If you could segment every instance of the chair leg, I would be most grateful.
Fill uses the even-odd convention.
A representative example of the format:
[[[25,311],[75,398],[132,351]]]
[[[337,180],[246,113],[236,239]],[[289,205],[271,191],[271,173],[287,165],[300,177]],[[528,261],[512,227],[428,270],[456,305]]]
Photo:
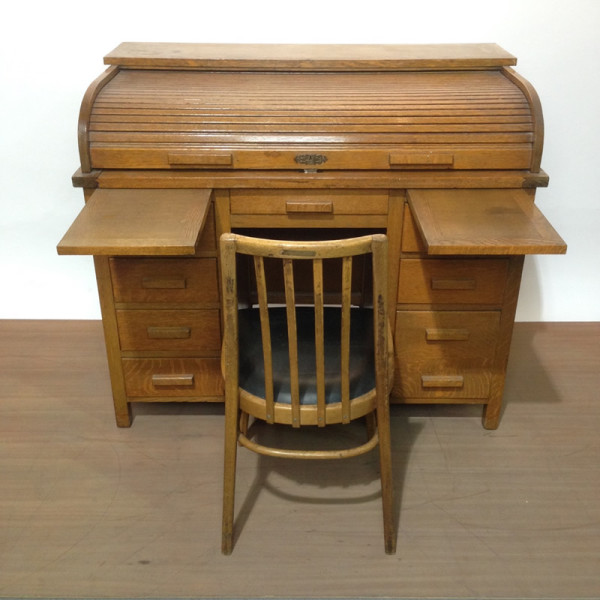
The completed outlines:
[[[385,402],[380,402],[377,411],[377,419],[379,440],[380,473],[382,492],[382,501],[384,534],[385,552],[388,554],[395,554],[396,550],[396,530],[394,520],[394,501],[392,468],[391,455],[391,442],[390,425],[389,406],[386,398]]]
[[[240,433],[246,436],[248,435],[249,418],[249,414],[247,412],[241,411],[240,418]]]
[[[232,402],[226,400],[225,409],[225,441],[224,464],[223,509],[222,520],[222,553],[226,555],[232,554],[233,546],[233,533],[235,486],[238,433],[239,415],[237,398]]]
[[[369,412],[365,417],[365,421],[367,433],[367,440],[370,440],[376,432],[377,425],[375,416],[375,412]]]

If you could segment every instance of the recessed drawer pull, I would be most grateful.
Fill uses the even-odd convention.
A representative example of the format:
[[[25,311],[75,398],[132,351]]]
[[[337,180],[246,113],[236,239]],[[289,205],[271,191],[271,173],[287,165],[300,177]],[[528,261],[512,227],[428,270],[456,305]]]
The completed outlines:
[[[472,279],[431,279],[431,289],[436,290],[476,290],[476,280]]]
[[[404,154],[400,153],[394,153],[389,155],[389,161],[391,166],[431,166],[448,167],[454,165],[454,155],[452,154],[415,153],[408,153]]]
[[[177,277],[144,277],[142,280],[142,289],[185,289],[187,286],[187,282],[185,278]]]
[[[465,329],[456,329],[426,328],[426,341],[465,341],[469,339],[469,330]]]
[[[460,375],[436,376],[430,376],[422,375],[421,378],[422,388],[462,388],[464,384],[464,377]]]
[[[154,374],[152,377],[152,382],[153,386],[158,387],[173,386],[190,387],[194,386],[194,374]]]
[[[147,328],[148,337],[154,339],[188,339],[191,335],[191,327],[180,326],[166,327],[152,326]]]
[[[168,154],[168,163],[172,166],[231,166],[233,163],[233,157],[231,153],[211,154],[203,154],[187,152],[173,152]]]
[[[323,202],[288,201],[287,201],[286,204],[286,212],[289,214],[306,213],[333,214],[333,202],[329,201]]]

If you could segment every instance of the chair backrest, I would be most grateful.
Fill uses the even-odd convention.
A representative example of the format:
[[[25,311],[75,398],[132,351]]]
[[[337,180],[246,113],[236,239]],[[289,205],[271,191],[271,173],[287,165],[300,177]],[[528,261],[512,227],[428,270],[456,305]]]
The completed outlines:
[[[335,345],[339,353],[338,373],[339,387],[336,397],[341,406],[339,422],[348,422],[353,418],[350,407],[353,395],[351,346],[365,341],[358,338],[363,334],[351,321],[359,311],[352,307],[353,262],[357,256],[372,255],[372,306],[367,308],[370,315],[369,331],[374,342],[369,346],[372,352],[373,388],[387,390],[388,327],[387,314],[387,238],[382,233],[340,240],[320,241],[289,241],[269,240],[234,234],[224,234],[221,238],[221,266],[224,319],[224,358],[228,363],[225,368],[227,385],[238,386],[239,365],[240,323],[247,328],[238,296],[238,255],[247,255],[250,259],[256,293],[256,308],[251,309],[258,317],[255,331],[248,335],[261,338],[265,409],[265,421],[277,422],[276,406],[281,390],[277,372],[281,368],[274,351],[285,343],[285,361],[289,364],[286,403],[291,406],[291,424],[298,427],[303,421],[325,426],[327,405],[333,401],[330,391],[331,365],[326,357],[332,319],[330,294],[326,297],[325,290],[330,282],[324,278],[324,262],[331,260],[341,263],[340,284],[336,291],[338,317],[334,329],[338,336]],[[298,261],[305,265],[311,263],[312,292],[308,307],[299,307],[296,290]],[[305,355],[310,355],[310,363],[314,363],[314,400],[308,401],[317,416],[307,421],[300,416],[306,412]],[[279,289],[269,290],[273,261],[281,262],[281,276],[276,277]],[[312,349],[308,352],[304,343],[307,326],[306,311],[310,314]],[[286,331],[274,331],[274,320]],[[302,303],[308,303],[303,294]],[[274,302],[280,305],[273,309]]]

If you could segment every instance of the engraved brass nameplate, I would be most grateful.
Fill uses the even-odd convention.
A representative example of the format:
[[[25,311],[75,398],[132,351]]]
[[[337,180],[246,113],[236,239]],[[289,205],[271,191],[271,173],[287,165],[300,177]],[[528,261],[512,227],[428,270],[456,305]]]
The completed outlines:
[[[295,156],[295,162],[299,164],[306,165],[320,165],[325,163],[328,159],[326,155],[320,154],[300,154]]]

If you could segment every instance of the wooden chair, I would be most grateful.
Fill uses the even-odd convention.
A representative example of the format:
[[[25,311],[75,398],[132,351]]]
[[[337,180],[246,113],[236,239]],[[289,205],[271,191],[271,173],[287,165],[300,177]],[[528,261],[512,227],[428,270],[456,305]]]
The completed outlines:
[[[379,234],[341,240],[309,242],[268,240],[223,233],[220,244],[224,329],[222,368],[225,381],[225,453],[222,550],[225,555],[232,552],[237,444],[261,454],[286,458],[323,459],[354,457],[379,446],[380,472],[382,492],[385,552],[395,553],[396,537],[394,525],[389,412],[389,395],[393,370],[393,353],[387,311],[387,237]],[[267,422],[285,424],[295,427],[310,425],[324,427],[366,417],[369,438],[366,443],[343,450],[297,450],[267,447],[252,439],[248,432],[248,415]],[[372,255],[372,307],[351,307],[352,265],[363,255]],[[240,308],[238,289],[240,255],[247,255],[255,280],[257,307]],[[324,291],[332,281],[323,277],[324,263],[335,259],[342,264],[338,306],[330,306]],[[295,269],[307,266],[306,261],[312,261],[312,297],[310,305],[298,305]],[[283,275],[279,272],[279,295],[267,291],[274,261],[281,263]]]

